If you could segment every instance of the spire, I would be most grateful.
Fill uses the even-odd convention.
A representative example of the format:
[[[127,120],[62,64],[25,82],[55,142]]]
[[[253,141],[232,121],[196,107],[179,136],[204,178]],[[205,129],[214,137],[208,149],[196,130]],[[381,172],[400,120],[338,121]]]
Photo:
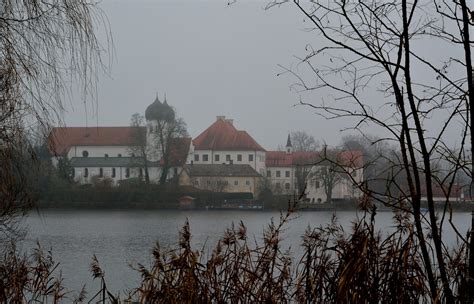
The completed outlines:
[[[286,147],[286,151],[287,153],[291,153],[293,152],[293,148],[291,142],[290,134],[288,134]]]
[[[167,103],[166,94],[165,92],[164,96],[164,100],[163,104],[165,105],[169,105]]]

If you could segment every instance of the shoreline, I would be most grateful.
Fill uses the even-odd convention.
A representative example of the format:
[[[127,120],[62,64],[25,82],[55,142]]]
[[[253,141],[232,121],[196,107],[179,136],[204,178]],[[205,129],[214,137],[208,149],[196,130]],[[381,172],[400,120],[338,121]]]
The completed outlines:
[[[184,208],[180,208],[178,203],[174,202],[169,203],[157,202],[133,202],[83,201],[72,201],[66,203],[49,201],[40,201],[33,207],[42,210],[53,209],[62,210],[180,210],[184,211],[189,210],[212,211],[246,211],[253,212],[276,211],[287,210],[289,203],[274,205],[276,204],[264,204],[262,208],[229,208],[219,207],[199,206]],[[346,211],[355,211],[359,209],[358,204],[352,201],[339,201],[339,202],[315,204],[309,204],[303,203],[296,207],[297,211],[307,212]],[[474,202],[452,202],[451,205],[451,210],[465,212],[474,211]],[[383,211],[381,212],[393,211],[393,208],[376,203],[376,212]],[[443,210],[445,207],[445,203],[435,203],[435,211]],[[427,203],[421,203],[421,209],[427,209]],[[447,208],[448,213],[450,208]]]

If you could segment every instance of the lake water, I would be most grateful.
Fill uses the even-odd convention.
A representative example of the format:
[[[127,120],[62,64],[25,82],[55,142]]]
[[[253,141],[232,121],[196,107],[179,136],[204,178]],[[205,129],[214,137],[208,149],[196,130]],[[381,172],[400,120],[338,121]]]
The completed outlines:
[[[273,218],[277,221],[279,217],[279,212],[227,211],[181,211],[145,210],[135,211],[125,210],[121,211],[101,210],[74,210],[66,211],[49,210],[32,213],[24,220],[29,229],[29,231],[23,243],[23,249],[33,248],[37,241],[46,249],[52,249],[54,260],[59,263],[67,290],[79,290],[85,283],[89,295],[94,294],[99,287],[98,282],[93,282],[89,269],[91,258],[95,253],[106,275],[109,289],[113,291],[128,290],[138,286],[139,275],[129,266],[139,263],[147,265],[151,263],[150,252],[157,240],[162,247],[175,245],[178,240],[179,230],[188,218],[192,234],[192,241],[196,248],[209,247],[215,244],[227,227],[233,223],[237,224],[242,220],[247,226],[248,235],[260,240],[264,228]],[[289,247],[298,255],[301,237],[308,226],[317,226],[330,223],[334,212],[298,212],[287,226],[284,235],[284,246]],[[471,222],[471,213],[456,213],[453,220],[464,234],[468,230]],[[382,230],[389,230],[392,223],[392,212],[379,212],[375,221]],[[357,215],[355,211],[336,212],[337,219],[344,227],[348,227]],[[448,244],[455,244],[454,231],[446,229],[444,237]]]

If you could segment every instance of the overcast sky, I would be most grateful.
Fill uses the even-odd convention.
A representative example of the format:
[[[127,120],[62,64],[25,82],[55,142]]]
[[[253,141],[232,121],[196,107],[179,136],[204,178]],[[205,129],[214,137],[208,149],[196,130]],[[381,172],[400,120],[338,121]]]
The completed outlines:
[[[229,6],[226,0],[163,0],[159,1],[131,0],[105,0],[100,5],[110,22],[115,49],[110,75],[101,75],[98,87],[98,113],[90,104],[86,112],[79,96],[74,97],[65,116],[67,126],[129,126],[131,114],[138,112],[143,114],[147,106],[154,101],[157,92],[161,100],[166,93],[168,102],[186,122],[191,136],[195,137],[212,123],[217,115],[224,115],[233,119],[237,128],[248,132],[266,149],[271,150],[286,143],[287,134],[292,131],[301,130],[308,132],[321,142],[336,146],[344,134],[340,131],[354,123],[347,120],[325,120],[309,107],[297,105],[300,95],[289,87],[297,80],[287,74],[278,76],[282,69],[279,65],[301,69],[295,56],[304,57],[308,43],[315,49],[325,45],[317,33],[308,31],[304,16],[292,3],[264,11],[266,1],[240,0]],[[429,50],[426,54],[447,56],[446,49],[437,45],[438,41],[424,40],[418,43],[421,50]],[[363,99],[367,102],[384,104],[382,95],[371,88]],[[318,91],[304,96],[305,101],[316,103],[331,96]],[[434,78],[433,73],[419,70],[423,79]],[[442,119],[435,119],[430,128],[440,128]],[[380,108],[378,112],[390,115],[394,109]],[[365,131],[378,136],[376,129],[370,127]],[[319,65],[332,65],[328,58],[327,62],[318,62]],[[450,138],[458,139],[459,131]]]
[[[276,76],[282,71],[278,64],[289,66],[298,63],[293,55],[303,55],[306,43],[314,43],[316,38],[314,33],[305,32],[304,17],[292,6],[288,5],[264,11],[264,1],[240,1],[228,7],[226,0],[203,1],[118,1],[108,0],[99,4],[109,19],[114,42],[115,53],[110,76],[101,75],[98,87],[98,120],[92,106],[87,111],[87,117],[79,97],[75,97],[65,116],[67,126],[96,126],[117,126],[128,125],[132,114],[138,112],[143,114],[147,106],[154,101],[157,92],[162,100],[165,93],[170,104],[176,108],[178,115],[186,121],[190,135],[195,137],[212,123],[217,115],[224,115],[234,119],[237,128],[248,132],[267,149],[274,149],[279,145],[285,143],[288,132],[295,130],[304,130],[320,139],[336,145],[339,141],[341,124],[324,120],[307,107],[294,106],[298,101],[298,94],[289,90],[294,79],[289,76]]]

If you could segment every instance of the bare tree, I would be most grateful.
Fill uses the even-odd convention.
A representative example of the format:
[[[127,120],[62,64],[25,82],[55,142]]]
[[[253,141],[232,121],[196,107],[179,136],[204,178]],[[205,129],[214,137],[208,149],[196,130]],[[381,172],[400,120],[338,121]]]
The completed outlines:
[[[160,184],[164,184],[166,183],[169,171],[172,166],[173,146],[178,141],[175,139],[181,138],[187,136],[186,124],[182,118],[176,118],[178,119],[166,120],[156,120],[154,127],[154,140],[153,145],[156,153],[161,156],[161,160],[160,167],[161,167]]]
[[[144,115],[143,116],[138,113],[134,113],[131,117],[130,125],[132,129],[130,141],[128,149],[131,154],[137,157],[137,162],[135,165],[143,168],[145,176],[145,183],[150,185],[149,168],[148,164],[149,162],[149,154],[151,153],[148,145],[147,144],[146,128]]]
[[[293,165],[295,166],[295,170],[296,190],[298,194],[303,194],[307,188],[307,184],[313,179],[314,172],[315,173],[314,169],[314,165],[317,160],[316,159],[317,152],[313,151],[312,153],[298,156],[295,156],[293,160]]]
[[[472,180],[474,164],[464,158],[474,151],[474,127],[472,121],[474,114],[472,103],[474,89],[470,48],[469,27],[472,26],[466,1],[318,1],[305,2],[295,1],[271,1],[267,8],[281,5],[286,2],[294,4],[322,40],[317,47],[307,46],[307,53],[303,56],[297,70],[283,68],[285,72],[295,76],[296,82],[292,87],[301,95],[301,104],[316,108],[319,114],[329,119],[341,118],[355,123],[353,128],[363,133],[368,128],[378,127],[384,138],[398,144],[400,154],[392,158],[391,170],[386,171],[386,184],[400,189],[396,197],[390,192],[376,193],[360,188],[374,200],[378,200],[402,211],[411,213],[420,249],[432,301],[444,301],[451,304],[455,301],[446,266],[450,254],[442,244],[442,223],[452,218],[445,213],[450,210],[450,193],[460,170],[469,171]],[[432,163],[435,158],[442,158],[449,164],[449,173],[442,179],[433,178]],[[437,183],[445,192],[446,199],[441,216],[436,217],[433,190]],[[426,219],[420,212],[422,191],[426,192],[428,211]],[[307,94],[318,90],[321,102],[305,102]],[[428,244],[423,226],[428,227],[433,247]],[[458,134],[457,147],[453,148],[452,134]],[[469,133],[471,138],[470,151],[466,151]],[[441,53],[429,51],[434,48],[448,50]],[[402,185],[396,177],[401,174],[404,177]],[[410,208],[405,208],[402,202],[409,202]],[[474,260],[471,264],[474,277]],[[460,233],[460,238],[466,241]]]
[[[97,26],[106,28],[104,32],[108,33],[107,20],[95,3],[84,0],[38,0],[24,1],[4,0],[0,5],[0,158],[0,196],[2,197],[0,205],[0,229],[8,230],[12,219],[23,212],[25,207],[30,206],[34,198],[28,195],[25,183],[27,173],[16,163],[17,155],[34,153],[25,138],[30,124],[34,122],[44,126],[61,120],[63,102],[67,96],[70,83],[80,83],[84,97],[84,106],[88,104],[85,100],[95,92],[95,78],[97,74],[97,68],[102,67],[101,56],[104,50],[95,35]]]
[[[318,141],[311,135],[304,131],[295,131],[290,133],[291,142],[293,149],[293,151],[306,152],[314,152],[319,150],[320,145]]]

